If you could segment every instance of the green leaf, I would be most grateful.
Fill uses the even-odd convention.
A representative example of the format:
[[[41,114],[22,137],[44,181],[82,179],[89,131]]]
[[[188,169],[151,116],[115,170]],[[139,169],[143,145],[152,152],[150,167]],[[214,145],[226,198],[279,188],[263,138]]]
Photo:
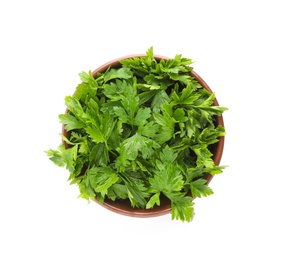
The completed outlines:
[[[203,107],[208,107],[212,106],[215,98],[215,93],[210,93],[210,94],[205,96],[208,98],[204,99],[200,104],[197,105],[196,103],[196,107],[205,108]]]
[[[52,149],[45,151],[45,152],[51,161],[58,166],[63,167],[66,165],[66,161],[64,160],[63,153],[65,151],[65,147],[63,144],[59,146],[57,150],[52,150]]]
[[[196,153],[197,157],[196,163],[198,166],[203,165],[207,168],[213,168],[215,164],[214,163],[213,158],[212,160],[212,155],[213,155],[205,144],[200,144],[202,145],[197,145],[190,148]]]
[[[74,97],[78,100],[80,100],[85,101],[87,97],[94,97],[96,94],[97,90],[97,86],[90,85],[85,83],[80,83],[82,84],[78,84],[77,88],[76,86],[76,92],[75,90]]]
[[[119,180],[119,177],[113,169],[107,166],[102,166],[104,167],[94,167],[88,170],[87,169],[87,174],[89,177],[91,186],[96,192],[100,193],[103,198],[107,193],[109,188]]]
[[[94,126],[90,127],[89,126],[85,128],[86,132],[93,141],[97,143],[103,142],[107,141],[106,140],[102,132],[99,127]]]
[[[109,187],[107,195],[110,199],[115,200],[118,198],[123,199],[127,199],[128,197],[128,192],[125,184],[114,183],[111,187]]]
[[[136,134],[129,138],[125,139],[123,143],[122,144],[121,156],[128,159],[129,160],[135,160],[138,155],[138,152],[141,152],[141,156],[145,159],[151,157],[154,152],[154,149],[158,148],[161,146],[153,140],[152,140],[137,133]]]
[[[201,166],[192,167],[188,167],[186,171],[186,182],[188,182],[188,183],[200,177],[204,176],[205,173],[208,173],[212,170],[209,168],[207,168],[203,165],[199,165]]]
[[[85,115],[82,117],[87,120],[86,121],[87,124],[91,124],[96,127],[99,127],[101,118],[100,113],[99,105],[98,104],[94,99],[90,98],[88,102],[87,103],[87,107]]]
[[[151,138],[155,140],[158,133],[160,129],[160,125],[155,123],[152,121],[150,121],[150,122],[144,125],[142,124],[140,124],[138,129],[137,132],[138,133],[144,136]]]
[[[115,113],[118,117],[121,122],[126,123],[130,123],[130,121],[129,117],[127,113],[123,107],[114,107],[113,109]]]
[[[161,106],[164,104],[168,104],[170,103],[170,99],[165,90],[159,90],[161,91],[157,91],[155,95],[151,104],[151,106],[154,112],[156,113],[160,113],[161,109]]]
[[[123,106],[128,116],[129,123],[132,125],[134,125],[134,122],[135,114],[137,110],[139,102],[138,98],[134,98],[126,97],[128,98],[124,98],[122,101]]]
[[[64,114],[60,114],[59,117],[61,123],[65,125],[65,130],[70,131],[74,129],[81,129],[85,127],[86,126],[83,122],[79,121],[76,117],[68,113]]]
[[[146,59],[144,58],[147,63],[148,66],[151,66],[152,62],[153,62],[154,58],[153,46],[151,46],[146,52]]]
[[[117,69],[111,68],[111,69],[106,71],[104,74],[104,82],[107,82],[111,80],[119,78],[120,79],[127,79],[132,78],[132,74],[133,75],[130,69],[128,68],[121,68]]]
[[[78,149],[78,145],[76,145],[72,147],[67,149],[61,149],[62,153],[61,153],[66,166],[66,169],[71,173],[73,173],[75,171],[75,167],[77,158]]]
[[[173,100],[172,103],[174,105],[179,105],[177,104],[186,105],[194,105],[194,103],[200,96],[200,94],[196,92],[195,91],[192,85],[193,84],[188,84],[182,91],[178,93],[175,91],[172,92],[171,96]]]
[[[92,74],[92,72],[90,71],[87,73],[83,71],[84,72],[79,73],[80,80],[81,80],[85,83],[87,83],[93,87],[95,86],[96,87],[98,86],[96,81]]]
[[[170,116],[164,111],[163,112],[163,116],[162,114],[154,113],[153,115],[155,122],[161,126],[161,132],[157,135],[156,139],[160,144],[164,143],[172,138],[174,134],[174,128],[175,126],[173,118]]]
[[[212,169],[210,169],[209,173],[212,175],[221,174],[226,167],[225,165],[221,166],[219,166],[215,165]]]
[[[203,196],[205,197],[209,195],[213,194],[213,193],[212,189],[208,186],[206,185],[207,181],[204,179],[200,178],[190,183],[190,187],[191,191],[193,197],[197,197],[201,198]]]
[[[102,118],[101,119],[101,124],[100,128],[103,133],[105,140],[108,140],[109,138],[112,134],[114,129],[115,129],[117,121],[114,119],[113,115],[111,115],[109,111],[105,111]]]
[[[213,168],[215,164],[212,158],[213,155],[208,148],[206,144],[199,144],[192,147],[190,148],[194,151],[197,156],[197,158],[196,162],[198,166],[203,165],[207,168]]]
[[[147,203],[146,205],[146,209],[148,209],[153,208],[155,204],[159,206],[160,206],[160,192],[158,192],[154,194]]]
[[[148,74],[144,76],[143,80],[149,85],[156,86],[160,86],[162,90],[166,90],[167,88],[173,84],[173,81],[166,75]],[[156,67],[159,68],[159,67],[160,66]]]
[[[149,179],[150,187],[150,189],[154,192],[163,192],[167,197],[167,194],[182,190],[184,184],[183,177],[183,176],[179,167],[175,164],[168,163],[166,164],[158,160],[156,160],[156,169],[154,176]]]
[[[154,95],[155,97],[156,91],[145,91],[143,92],[142,92],[138,94],[139,102],[139,106],[141,106],[153,98]]]
[[[133,185],[135,186],[128,184],[130,183],[126,183],[126,187],[128,192],[128,196],[130,200],[132,207],[139,207],[143,208],[146,206],[147,202],[146,203],[146,198],[148,195],[147,191],[146,193],[146,188],[141,184]]]
[[[162,150],[162,151],[159,155],[159,156],[161,160],[164,165],[167,165],[175,163],[175,162],[177,158],[178,154],[173,152],[174,151],[167,146],[165,146]]]
[[[68,96],[66,96],[65,99],[65,104],[69,110],[77,119],[82,121],[82,119],[85,114],[83,110],[82,106],[79,101],[76,97]]]
[[[203,129],[198,137],[198,143],[205,144],[209,145],[218,142],[218,138],[225,135],[225,130],[222,126],[218,126],[218,127],[214,129],[212,128],[207,128]]]
[[[80,193],[78,197],[81,198],[88,200],[94,200],[96,198],[96,194],[90,184],[90,180],[88,176],[84,176],[83,180],[77,183]]]
[[[92,144],[92,146],[91,150],[89,154],[89,161],[90,165],[100,166],[101,165],[107,165],[110,159],[109,158],[109,151],[108,151],[106,146],[105,143],[99,143],[95,144]]]
[[[136,115],[134,119],[134,125],[137,125],[138,126],[145,123],[147,119],[151,116],[151,109],[149,108],[139,108],[139,110],[138,110]]]
[[[182,195],[184,194],[179,194],[177,195],[171,196],[171,211],[172,219],[180,220],[184,222],[185,221],[190,222],[193,220],[194,214],[194,206],[193,208],[194,203],[192,202],[192,198]]]
[[[179,75],[177,80],[185,85],[192,85],[193,80],[194,81],[193,77],[192,77],[189,75]]]
[[[119,100],[121,99],[120,92],[119,94],[120,90],[118,84],[114,83],[115,82],[111,82],[108,84],[104,84],[104,90],[103,92],[105,96],[112,100]],[[119,82],[118,80],[117,82]]]
[[[173,118],[178,122],[179,122],[183,123],[187,121],[189,119],[185,116],[185,112],[183,108],[178,108],[174,111]]]

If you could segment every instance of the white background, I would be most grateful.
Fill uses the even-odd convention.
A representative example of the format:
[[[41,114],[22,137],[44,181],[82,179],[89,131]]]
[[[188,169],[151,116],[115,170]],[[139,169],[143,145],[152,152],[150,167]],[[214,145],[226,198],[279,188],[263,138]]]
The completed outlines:
[[[0,1],[0,82],[1,86],[0,115],[1,126],[0,167],[0,259],[128,259],[264,259],[292,260],[291,165],[291,71],[292,67],[291,8],[288,0],[246,1],[187,1],[157,0],[139,1],[121,0],[103,1],[53,1]],[[215,93],[220,104],[230,109],[223,114],[227,133],[223,157],[221,163],[229,166],[222,175],[216,176],[210,184],[215,193],[210,197],[195,200],[196,215],[192,223],[183,223],[171,220],[170,215],[156,218],[142,219],[126,217],[111,212],[94,203],[79,199],[77,187],[69,185],[67,171],[54,165],[43,152],[60,144],[61,126],[57,116],[65,111],[64,97],[73,93],[79,81],[78,72],[93,70],[109,60],[129,54],[144,53],[150,46],[154,47],[154,53],[170,57],[180,54],[195,61],[194,69],[208,84]]]

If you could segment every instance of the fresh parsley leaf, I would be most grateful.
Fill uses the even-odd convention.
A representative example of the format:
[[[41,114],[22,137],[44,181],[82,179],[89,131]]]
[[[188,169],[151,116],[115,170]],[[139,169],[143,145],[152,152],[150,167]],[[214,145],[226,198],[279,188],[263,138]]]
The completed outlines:
[[[148,197],[148,195],[146,187],[141,183],[139,183],[135,185],[131,185],[128,183],[126,183],[127,193],[128,191],[128,196],[133,207],[139,207],[143,208],[146,207],[147,202],[145,197]]]
[[[173,118],[167,113],[165,109],[163,109],[162,114],[158,113],[154,113],[153,116],[154,119],[157,124],[161,126],[159,134],[157,134],[156,139],[160,144],[164,143],[172,138],[174,134],[175,128],[175,123]]]
[[[117,69],[111,68],[113,69],[107,70],[104,74],[104,82],[107,82],[113,79],[118,79],[116,78],[123,79],[127,79],[132,78],[132,74],[133,75],[130,69],[128,68],[121,68]]]
[[[90,183],[95,192],[100,193],[103,198],[104,198],[107,193],[109,188],[119,180],[119,176],[117,174],[115,170],[110,167],[106,166],[102,166],[100,167],[93,167],[88,170],[87,169],[87,174],[89,177]]]
[[[172,219],[173,219],[190,222],[193,220],[194,214],[194,202],[193,202],[191,197],[186,196],[183,194],[179,193],[179,194],[171,196],[171,206],[172,210],[171,211]]]
[[[207,183],[206,179],[204,179],[200,178],[190,183],[190,187],[191,191],[193,197],[198,197],[200,198],[202,196],[206,197],[207,196],[213,194],[213,192],[211,188],[207,185],[205,184]]]
[[[57,150],[53,150],[51,149],[46,151],[47,156],[49,156],[50,160],[53,162],[58,166],[63,167],[66,165],[66,161],[64,159],[63,154],[65,150],[65,146],[63,144],[59,146]]]
[[[149,200],[146,205],[146,209],[148,209],[153,208],[155,204],[159,206],[160,206],[160,192],[156,192]]]
[[[60,122],[65,125],[65,129],[68,131],[75,129],[81,129],[87,126],[86,125],[86,124],[82,122],[81,122],[74,116],[69,113],[65,114],[63,114],[59,115]]]
[[[143,159],[149,158],[152,156],[156,148],[159,148],[160,146],[158,143],[151,139],[143,136],[137,133],[136,134],[124,140],[122,144],[121,152],[121,156],[129,160],[134,160],[137,158],[139,151]]]

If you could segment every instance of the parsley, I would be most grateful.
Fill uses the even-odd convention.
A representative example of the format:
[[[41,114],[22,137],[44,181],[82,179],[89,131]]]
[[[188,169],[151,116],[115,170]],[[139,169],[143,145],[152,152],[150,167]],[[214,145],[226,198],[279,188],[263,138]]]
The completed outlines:
[[[192,61],[179,55],[169,60],[155,60],[152,47],[146,51],[146,56],[127,59],[120,61],[120,67],[110,68],[94,77],[91,72],[80,72],[80,78],[82,83],[77,86],[74,95],[65,97],[65,103],[68,110],[65,114],[59,115],[60,122],[65,126],[68,136],[63,136],[63,143],[55,150],[50,149],[46,152],[49,157],[57,166],[66,167],[70,174],[69,179],[71,184],[79,185],[80,197],[93,201],[96,197],[102,203],[106,197],[112,200],[129,200],[132,206],[149,209],[160,204],[160,196],[166,196],[171,202],[172,218],[190,222],[194,215],[194,206],[193,197],[209,196],[214,193],[207,183],[206,178],[208,174],[217,174],[223,172],[224,166],[215,165],[211,148],[214,143],[218,142],[218,138],[225,135],[224,127],[216,124],[215,117],[222,114],[227,108],[214,105],[215,94],[207,92],[190,74]]]

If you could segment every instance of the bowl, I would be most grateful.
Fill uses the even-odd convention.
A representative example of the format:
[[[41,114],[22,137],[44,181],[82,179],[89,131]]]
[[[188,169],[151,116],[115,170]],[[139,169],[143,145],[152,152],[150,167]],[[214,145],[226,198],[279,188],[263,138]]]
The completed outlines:
[[[155,205],[152,209],[146,209],[136,208],[132,207],[129,200],[119,200],[113,201],[109,199],[105,198],[104,202],[102,203],[95,199],[95,202],[107,209],[113,212],[123,215],[133,217],[138,217],[142,218],[162,216],[171,213],[171,206],[170,201],[167,197],[163,196],[160,199],[160,206]],[[110,66],[115,68],[120,67],[120,61],[126,59],[145,56],[145,54],[133,54],[114,59],[104,64],[96,69],[92,72],[93,78],[99,73],[105,72]],[[224,136],[220,136],[218,142],[212,145],[211,151],[213,154],[213,158],[215,165],[219,165],[223,153],[224,143]],[[207,84],[195,71],[191,71],[190,75],[200,83],[203,88],[212,93],[211,88]],[[224,126],[224,123],[222,115],[218,116],[215,116],[216,124],[219,125]],[[154,55],[154,58],[158,61],[162,59],[167,60],[170,58],[160,55]],[[65,137],[69,138],[69,133],[65,130],[65,126],[63,123],[62,128],[62,133]],[[208,184],[210,183],[214,175],[208,174],[206,178]],[[214,104],[215,106],[219,106],[218,100],[215,97]],[[66,148],[70,147],[63,139],[62,141]],[[65,113],[68,113],[68,109],[66,109]]]

